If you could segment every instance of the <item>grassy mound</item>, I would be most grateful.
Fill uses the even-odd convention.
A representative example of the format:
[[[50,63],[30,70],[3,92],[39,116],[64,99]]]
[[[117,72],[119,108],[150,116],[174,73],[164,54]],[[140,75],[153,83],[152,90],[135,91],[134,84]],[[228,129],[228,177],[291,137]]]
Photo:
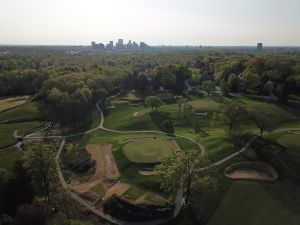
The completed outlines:
[[[165,157],[169,156],[174,153],[173,152],[172,148],[167,144],[165,140],[157,139],[145,139],[141,140],[137,140],[127,143],[123,148],[124,153],[128,159],[132,162],[137,163],[154,163],[159,162],[161,157]]]

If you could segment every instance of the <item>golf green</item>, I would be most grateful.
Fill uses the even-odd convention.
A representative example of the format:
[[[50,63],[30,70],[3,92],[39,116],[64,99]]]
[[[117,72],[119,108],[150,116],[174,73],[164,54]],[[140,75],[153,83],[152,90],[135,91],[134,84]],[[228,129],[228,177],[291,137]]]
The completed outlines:
[[[173,153],[173,149],[168,145],[167,140],[157,139],[141,139],[139,140],[135,140],[130,142],[126,144],[123,148],[124,153],[128,159],[132,162],[137,163],[154,163],[159,162],[162,157],[166,157],[172,155]]]

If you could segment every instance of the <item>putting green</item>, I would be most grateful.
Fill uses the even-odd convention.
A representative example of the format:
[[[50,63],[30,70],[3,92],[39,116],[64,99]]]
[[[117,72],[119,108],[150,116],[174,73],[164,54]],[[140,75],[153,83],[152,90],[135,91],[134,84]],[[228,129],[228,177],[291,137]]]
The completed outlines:
[[[124,153],[128,159],[132,162],[137,163],[154,163],[159,162],[162,157],[166,157],[172,155],[174,151],[173,150],[168,144],[166,140],[156,139],[143,139],[139,140],[135,140],[126,144],[123,148]]]

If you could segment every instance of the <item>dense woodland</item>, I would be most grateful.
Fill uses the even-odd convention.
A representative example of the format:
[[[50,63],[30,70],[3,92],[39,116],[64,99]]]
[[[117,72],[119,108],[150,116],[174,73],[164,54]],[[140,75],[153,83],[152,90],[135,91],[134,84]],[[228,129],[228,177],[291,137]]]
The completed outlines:
[[[41,52],[34,55],[20,54],[8,54],[0,57],[0,96],[31,94],[35,94],[37,98],[51,104],[54,111],[63,112],[61,120],[76,120],[90,110],[94,103],[100,99],[104,98],[117,89],[133,89],[145,91],[157,90],[162,87],[175,93],[181,93],[184,88],[184,81],[190,78],[195,86],[206,80],[211,79],[220,86],[223,92],[249,92],[253,94],[276,95],[282,103],[287,102],[289,95],[299,93],[300,87],[300,60],[299,53],[261,53],[257,54],[228,52],[223,51],[196,53],[192,52],[176,53],[163,53],[110,54],[83,54],[73,55],[56,52]]]

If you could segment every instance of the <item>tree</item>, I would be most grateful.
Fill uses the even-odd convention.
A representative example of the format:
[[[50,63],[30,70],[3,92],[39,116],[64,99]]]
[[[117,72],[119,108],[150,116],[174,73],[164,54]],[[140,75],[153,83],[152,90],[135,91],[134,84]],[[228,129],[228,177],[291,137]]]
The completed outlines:
[[[163,103],[159,97],[155,96],[148,96],[147,98],[146,96],[145,103],[147,106],[151,106],[153,112],[154,107],[157,112],[158,110],[158,109]]]
[[[208,96],[209,96],[211,92],[215,90],[215,86],[214,82],[210,81],[204,81],[203,84],[203,89],[206,93],[207,91]]]
[[[271,112],[267,112],[263,110],[259,109],[255,110],[257,111],[251,112],[251,119],[253,120],[257,127],[260,131],[260,137],[262,137],[265,130],[270,130],[274,128],[275,124],[275,115]]]
[[[224,80],[222,80],[220,84],[220,87],[223,93],[223,95],[228,96],[229,94],[229,84]]]
[[[184,99],[182,95],[178,95],[180,96],[175,96],[176,102],[177,100],[178,110],[178,119],[180,119],[181,110],[182,110],[183,99]]]
[[[230,90],[236,92],[234,91],[238,91],[239,87],[239,81],[238,77],[234,74],[230,74],[228,78],[228,82]]]
[[[164,191],[170,194],[174,199],[180,190],[182,190],[185,201],[187,208],[191,207],[190,206],[190,201],[193,187],[196,182],[200,182],[204,180],[207,176],[200,176],[198,169],[208,165],[209,161],[205,157],[200,155],[199,151],[193,150],[187,150],[181,152],[178,154],[162,159],[160,164],[156,166],[156,171],[158,176],[162,178],[161,187]],[[210,183],[213,184],[213,182]]]
[[[240,85],[243,90],[248,91],[248,90],[255,91],[259,88],[261,84],[260,79],[260,77],[256,74],[249,72],[251,71],[247,71],[243,73],[240,79]]]
[[[80,214],[81,212],[81,208],[79,204],[73,200],[68,190],[65,189],[61,187],[58,187],[55,192],[53,196],[53,199],[55,204],[66,216],[69,221],[70,221],[70,219],[74,218],[76,214]]]
[[[219,122],[226,125],[227,127],[227,131],[229,136],[234,136],[238,133],[241,126],[245,120],[247,111],[246,111],[245,107],[241,103],[237,101],[225,100],[221,111],[222,112],[217,115],[217,119],[215,116],[213,119],[214,120],[218,119]]]
[[[33,198],[35,193],[34,192],[34,188],[32,185],[32,180],[30,176],[24,167],[22,162],[19,160],[17,160],[14,164],[13,169],[17,190],[16,190],[18,194],[18,202],[22,204],[27,204],[32,203]]]
[[[263,88],[263,92],[269,95],[269,96],[273,96],[274,95],[273,90],[274,90],[274,86],[273,82],[269,80],[270,81],[268,81],[265,83]]]
[[[47,201],[49,196],[51,187],[56,184],[56,171],[55,156],[52,147],[47,145],[38,144],[33,146],[25,153],[25,167],[27,168],[33,179],[33,181],[40,191],[42,191]]]

